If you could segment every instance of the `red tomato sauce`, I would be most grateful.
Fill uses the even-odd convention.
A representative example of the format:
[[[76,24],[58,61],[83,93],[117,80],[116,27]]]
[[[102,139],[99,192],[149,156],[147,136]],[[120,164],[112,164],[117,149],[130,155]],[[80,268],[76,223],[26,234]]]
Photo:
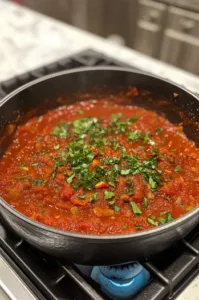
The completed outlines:
[[[14,208],[34,220],[66,231],[100,235],[129,233],[151,228],[170,222],[191,210],[199,203],[199,152],[194,143],[185,136],[181,125],[173,125],[168,120],[152,111],[135,106],[124,106],[103,100],[93,101],[82,102],[52,110],[42,116],[32,118],[25,124],[18,127],[10,144],[0,161],[1,176],[0,181],[0,196],[4,199]]]

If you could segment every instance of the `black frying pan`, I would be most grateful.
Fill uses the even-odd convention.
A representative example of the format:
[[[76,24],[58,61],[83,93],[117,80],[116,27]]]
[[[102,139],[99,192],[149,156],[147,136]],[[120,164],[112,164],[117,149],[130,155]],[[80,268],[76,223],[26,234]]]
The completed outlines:
[[[198,123],[199,121],[199,99],[187,91],[168,82],[155,77],[140,73],[134,72],[128,69],[109,67],[99,67],[95,68],[83,68],[57,73],[32,82],[20,88],[9,95],[0,102],[0,128],[2,128],[1,134],[5,137],[7,133],[7,137],[2,140],[1,147],[1,152],[3,152],[9,140],[9,133],[7,130],[9,122],[18,124],[31,117],[36,114],[40,114],[58,105],[55,99],[61,96],[66,99],[66,103],[74,103],[79,98],[74,96],[68,97],[77,93],[90,93],[96,87],[95,92],[100,90],[109,93],[118,93],[120,89],[125,89],[129,86],[135,86],[141,90],[146,90],[150,92],[138,97],[132,103],[160,112],[164,112],[170,121],[175,122],[183,122],[185,133],[199,145]],[[103,264],[115,264],[134,260],[149,256],[161,251],[170,246],[176,241],[182,238],[192,230],[199,220],[199,207],[172,222],[153,229],[130,234],[102,236],[90,235],[67,232],[38,223],[21,214],[0,198],[0,209],[3,219],[9,224],[11,228],[32,245],[41,250],[55,256],[64,258],[71,262],[82,264],[98,265]],[[179,94],[179,97],[173,97],[173,93]],[[1,171],[0,176],[4,176]]]

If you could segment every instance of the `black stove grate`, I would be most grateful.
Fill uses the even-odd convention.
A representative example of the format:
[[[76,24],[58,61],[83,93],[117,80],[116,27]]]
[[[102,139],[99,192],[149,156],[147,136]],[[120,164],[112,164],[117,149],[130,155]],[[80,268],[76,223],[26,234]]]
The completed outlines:
[[[22,240],[12,232],[9,231],[5,226],[0,224],[0,254],[6,259],[22,278],[39,299],[56,300],[69,300],[71,299],[92,300],[109,299],[100,290],[99,286],[90,279],[83,277],[74,266],[70,266],[45,254],[42,254]],[[141,264],[152,274],[152,278],[149,284],[132,299],[137,300],[157,300],[174,299],[188,284],[199,272],[199,226],[197,226],[186,239],[176,244],[171,248],[157,255],[148,261],[142,261]],[[24,74],[15,77],[9,80],[0,83],[0,100],[9,93],[22,85],[42,76],[55,72],[83,66],[93,66],[102,65],[129,66],[91,50],[86,50],[76,55],[62,59],[56,62]]]

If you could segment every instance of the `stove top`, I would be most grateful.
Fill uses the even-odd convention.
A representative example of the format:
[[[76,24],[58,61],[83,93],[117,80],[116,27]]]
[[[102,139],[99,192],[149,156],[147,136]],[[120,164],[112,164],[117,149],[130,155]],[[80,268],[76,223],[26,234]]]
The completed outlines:
[[[36,299],[47,300],[93,299],[98,300],[107,299],[122,300],[120,299],[149,300],[175,299],[178,294],[192,281],[199,272],[199,225],[182,241],[173,245],[173,247],[157,255],[149,260],[134,262],[117,266],[97,266],[93,267],[76,265],[68,265],[62,261],[56,259],[40,252],[23,241],[6,227],[3,223],[0,223],[0,299],[32,300]],[[0,100],[9,93],[20,86],[32,80],[54,72],[84,66],[95,66],[99,65],[114,66],[127,66],[120,62],[91,50],[87,50],[75,55],[61,60],[51,64],[21,75],[0,83]]]

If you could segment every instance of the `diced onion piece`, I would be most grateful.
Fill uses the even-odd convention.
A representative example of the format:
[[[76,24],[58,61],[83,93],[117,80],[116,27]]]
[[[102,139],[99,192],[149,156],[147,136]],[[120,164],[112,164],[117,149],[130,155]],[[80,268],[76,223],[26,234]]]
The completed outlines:
[[[93,209],[94,214],[98,217],[110,217],[114,215],[114,211],[110,209],[107,208],[103,208],[97,207]]]
[[[100,182],[96,184],[95,187],[97,189],[107,188],[110,186],[105,182]]]
[[[78,207],[75,206],[70,209],[70,210],[73,215],[75,215],[79,213],[79,211]]]
[[[8,191],[10,196],[16,198],[14,197],[18,197],[20,195],[21,191],[19,188],[7,188],[7,192]]]
[[[177,93],[173,93],[173,97],[176,98],[180,95]]]
[[[154,195],[150,190],[147,194],[147,198],[150,200],[153,200],[154,199]]]
[[[55,218],[55,219],[59,219],[61,216],[60,215],[56,215]]]
[[[130,199],[129,195],[125,194],[122,194],[120,198],[120,200],[125,201],[130,201]]]
[[[95,167],[100,165],[101,164],[99,160],[95,159],[92,161],[92,167]]]
[[[79,199],[75,197],[73,198],[72,199],[71,197],[70,202],[74,204],[74,205],[83,206],[87,205],[89,201],[87,198],[83,200]]]
[[[195,206],[190,205],[186,207],[186,211],[188,212],[192,210],[194,207]]]

